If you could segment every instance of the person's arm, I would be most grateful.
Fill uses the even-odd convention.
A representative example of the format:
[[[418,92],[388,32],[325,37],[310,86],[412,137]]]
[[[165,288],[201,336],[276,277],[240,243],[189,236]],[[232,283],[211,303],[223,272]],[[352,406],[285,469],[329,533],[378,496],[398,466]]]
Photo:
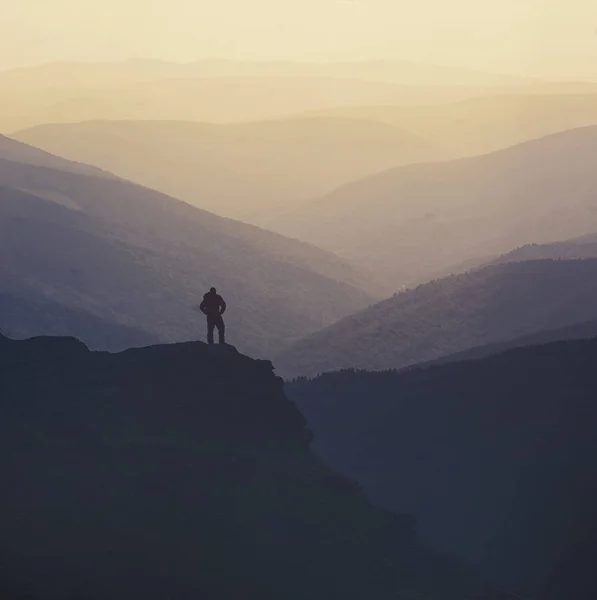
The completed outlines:
[[[199,308],[202,313],[206,314],[206,311],[205,300],[203,300],[200,305]]]
[[[225,302],[222,297],[219,298],[220,302],[220,314],[222,315],[225,313],[227,306]]]

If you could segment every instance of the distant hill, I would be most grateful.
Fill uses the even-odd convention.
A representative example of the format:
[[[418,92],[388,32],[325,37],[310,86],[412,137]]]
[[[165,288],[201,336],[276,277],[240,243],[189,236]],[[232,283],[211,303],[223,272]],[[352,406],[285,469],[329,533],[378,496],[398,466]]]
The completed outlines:
[[[529,244],[522,246],[491,261],[491,264],[500,264],[530,260],[550,259],[555,260],[561,259],[563,260],[597,258],[597,234],[594,233],[569,240],[547,244]]]
[[[98,168],[72,161],[67,161],[47,152],[32,146],[16,142],[12,139],[0,135],[0,160],[6,160],[29,165],[62,170],[68,172],[99,177],[114,178],[110,173],[106,173]]]
[[[578,340],[583,340],[597,338],[597,320],[585,322],[556,329],[552,329],[502,342],[477,347],[431,361],[433,365],[480,359],[516,348],[541,345],[557,341]],[[410,368],[419,368],[419,364]]]
[[[557,134],[484,156],[438,163],[404,166],[344,186],[310,205],[292,211],[276,220],[275,229],[280,232],[315,244],[335,252],[383,278],[396,289],[450,273],[471,259],[481,261],[524,244],[553,242],[595,232],[597,227],[597,127],[588,127]]]
[[[118,63],[57,63],[0,73],[0,132],[7,133],[46,123],[75,122],[94,120],[176,120],[208,122],[229,122],[278,118],[310,111],[332,110],[365,106],[395,105],[408,106],[435,105],[497,94],[574,94],[597,93],[597,84],[579,83],[544,83],[534,79],[398,61],[374,61],[354,63],[309,64],[280,62],[256,63],[214,60],[185,64],[146,60],[135,60]]]
[[[0,292],[33,303],[60,305],[64,312],[85,313],[99,321],[126,326],[122,338],[95,347],[122,348],[131,343],[130,330],[143,331],[147,340],[171,341],[193,339],[204,335],[204,317],[193,310],[207,289],[214,284],[229,301],[230,340],[258,355],[277,350],[309,331],[313,331],[371,303],[370,292],[365,292],[366,282],[357,271],[335,256],[308,245],[202,211],[180,201],[89,168],[52,157],[14,141],[0,138]],[[0,313],[0,328],[32,334],[72,334],[80,330],[66,317],[58,328],[51,309],[43,320],[29,319],[21,313],[18,322],[10,321],[7,313]],[[103,339],[100,331],[95,337],[81,334],[90,344]],[[34,322],[41,328],[32,332]],[[13,148],[14,160],[8,159]]]
[[[593,258],[597,258],[597,234],[592,233],[566,240],[542,244],[532,243],[523,245],[496,257],[478,257],[467,260],[454,268],[454,272],[464,272],[472,269],[481,268],[491,265],[506,264],[512,262],[519,262],[531,260],[571,260]]]
[[[61,125],[44,125],[20,132],[11,137],[69,159],[95,165],[118,175],[177,197],[218,214],[264,225],[275,214],[296,206],[352,180],[401,164],[433,160],[442,156],[425,140],[390,125],[345,118],[298,118],[288,120],[222,125],[189,122],[135,121],[102,121]]]
[[[429,549],[418,537],[414,518],[374,507],[355,483],[330,470],[310,448],[312,437],[300,412],[288,400],[270,362],[253,360],[228,347],[209,348],[202,343],[156,346],[114,354],[91,352],[76,339],[40,338],[19,342],[0,336],[0,469],[7,484],[0,496],[0,596],[5,600],[31,599],[164,600],[259,600],[272,599],[303,600],[416,598],[422,600],[515,600],[515,596],[498,590],[455,557]]]
[[[0,81],[0,132],[7,134],[26,128],[47,123],[69,123],[94,120],[172,120],[224,123],[282,118],[306,112],[339,107],[386,104],[415,105],[458,101],[487,94],[487,87],[441,86],[412,86],[381,82],[308,76],[310,77],[218,77],[170,78],[120,84],[91,89],[77,86],[73,88],[54,87],[47,92],[45,86],[20,90],[3,89]]]
[[[567,91],[564,84],[563,93],[531,93],[490,95],[458,102],[429,106],[400,106],[352,107],[317,112],[322,117],[343,117],[369,120],[393,125],[411,132],[426,139],[440,149],[450,158],[459,158],[497,151],[523,142],[568,130],[597,124],[597,86],[585,88],[588,93],[565,93],[574,90],[573,86]]]
[[[67,332],[74,336],[88,340],[91,345],[98,348],[104,348],[134,346],[143,346],[158,343],[159,335],[153,335],[142,329],[129,326],[112,320],[108,317],[102,318],[81,308],[74,308],[48,298],[33,291],[28,291],[19,286],[7,284],[4,272],[0,272],[0,332],[16,339],[22,339],[35,336],[42,332],[52,335],[59,335]],[[13,289],[17,295],[5,293],[5,289]]]
[[[572,261],[533,261],[500,265],[438,280],[398,294],[391,298],[348,317],[298,342],[278,356],[275,361],[280,373],[288,377],[310,375],[347,368],[378,370],[395,369],[433,360],[486,345],[508,343],[522,337],[582,324],[597,319],[597,259]]]
[[[488,575],[517,590],[520,598],[592,600],[597,594],[594,558],[597,548],[597,340],[558,343],[518,349],[484,359],[398,373],[343,372],[327,374],[312,381],[302,380],[286,385],[287,393],[303,412],[315,434],[314,448],[333,468],[362,482],[371,500],[384,507],[417,514],[422,535],[432,543],[460,553]]]

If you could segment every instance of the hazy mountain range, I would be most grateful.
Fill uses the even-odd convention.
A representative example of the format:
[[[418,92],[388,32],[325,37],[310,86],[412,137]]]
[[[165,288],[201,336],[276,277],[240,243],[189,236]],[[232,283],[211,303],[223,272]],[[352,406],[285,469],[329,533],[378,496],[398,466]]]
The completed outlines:
[[[25,299],[31,304],[48,302],[137,330],[143,330],[147,338],[168,341],[191,339],[204,334],[204,317],[193,310],[211,285],[222,288],[230,303],[231,339],[255,354],[269,353],[293,340],[372,302],[365,278],[337,257],[310,246],[234,221],[221,218],[164,195],[89,168],[52,157],[7,138],[0,138],[0,234],[2,293]],[[34,318],[12,324],[3,312],[0,327],[30,335],[52,332],[63,334],[73,333],[66,318],[58,329],[51,310],[46,316],[44,329]],[[93,338],[84,338],[96,347],[122,347],[131,341],[128,332],[119,345],[111,335],[109,344],[101,327]]]
[[[101,121],[62,125],[44,125],[16,133],[12,137],[66,158],[99,166],[123,177],[159,190],[218,214],[258,223],[268,223],[274,215],[311,200],[349,181],[401,164],[434,160],[442,155],[426,140],[394,126],[364,120],[340,118],[299,117],[287,120],[223,125],[190,122],[136,121]]]
[[[388,61],[320,65],[279,63],[258,64],[211,61],[188,65],[155,61],[132,61],[123,63],[84,64],[61,63],[0,73],[0,132],[7,133],[45,123],[122,119],[159,120],[185,120],[225,122],[283,117],[304,111],[380,105],[434,105],[498,93],[513,94],[597,93],[597,83],[545,83],[530,79],[440,67]]]
[[[597,259],[570,261],[526,261],[493,266],[431,282],[398,294],[391,298],[348,317],[298,342],[275,358],[275,364],[286,377],[309,375],[349,368],[377,370],[395,369],[432,360],[485,345],[505,342],[541,332],[579,324],[597,319],[597,304],[593,301],[597,294]]]
[[[593,233],[588,235],[549,244],[539,244],[535,243],[522,246],[493,260],[491,264],[498,264],[512,262],[520,262],[529,260],[550,259],[554,260],[561,259],[576,259],[597,258],[597,234]]]
[[[220,125],[190,122],[134,121],[109,121],[43,125],[14,133],[13,137],[69,159],[92,164],[222,215],[285,231],[285,212],[305,204],[309,213],[320,214],[311,205],[315,197],[333,192],[335,188],[391,168],[409,164],[434,162],[485,153],[577,127],[597,124],[597,95],[572,96],[562,95],[519,95],[482,98],[460,103],[426,107],[387,107],[339,110],[315,116],[261,122]],[[293,213],[290,233],[301,238],[300,215],[296,224]],[[554,139],[553,145],[567,142]]]
[[[217,122],[221,123],[282,118],[308,111],[339,107],[386,104],[433,104],[461,100],[487,94],[487,88],[412,86],[345,79],[300,78],[296,77],[274,78],[245,77],[241,78],[212,78],[170,79],[137,83],[103,89],[53,89],[46,95],[43,89],[2,93],[0,131],[7,133],[40,124],[94,120],[175,120]]]
[[[510,94],[490,95],[454,103],[441,104],[433,106],[394,106],[360,107],[323,111],[315,113],[323,117],[333,116],[374,121],[393,125],[425,138],[448,157],[457,158],[477,155],[495,151],[529,140],[572,129],[597,124],[597,89],[590,94],[528,94]]]
[[[280,232],[321,246],[340,255],[391,283],[395,289],[458,270],[464,261],[487,258],[504,253],[524,244],[552,242],[595,232],[597,226],[597,126],[563,132],[486,155],[454,161],[404,166],[348,184],[321,199],[278,218],[273,226]]]
[[[597,250],[597,84],[553,82],[395,61],[314,64],[209,60],[185,64],[137,60],[120,63],[61,63],[0,73],[0,129],[14,138],[0,137],[0,435],[7,446],[0,459],[7,484],[0,500],[0,597],[4,600],[145,599],[439,600],[591,600],[595,597],[597,417]],[[242,355],[232,346],[174,343],[205,338],[205,318],[196,307],[212,285],[227,299],[227,341],[260,361]]]
[[[435,365],[479,359],[502,353],[515,348],[543,345],[553,342],[560,341],[583,340],[597,338],[597,319],[558,328],[541,330],[540,332],[491,344],[474,347],[470,349],[443,357],[430,362],[411,367],[416,368],[420,366]]]

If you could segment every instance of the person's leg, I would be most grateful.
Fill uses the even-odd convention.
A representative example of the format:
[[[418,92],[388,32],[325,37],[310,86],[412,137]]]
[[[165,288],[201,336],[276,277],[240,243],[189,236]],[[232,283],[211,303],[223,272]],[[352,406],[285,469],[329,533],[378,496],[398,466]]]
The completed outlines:
[[[218,321],[217,319],[216,325],[218,329],[219,339],[219,343],[221,344],[225,344],[225,324],[222,316],[219,316]]]
[[[207,338],[208,344],[213,344],[214,342],[214,329],[216,325],[215,321],[212,317],[211,319],[208,315],[207,322]]]

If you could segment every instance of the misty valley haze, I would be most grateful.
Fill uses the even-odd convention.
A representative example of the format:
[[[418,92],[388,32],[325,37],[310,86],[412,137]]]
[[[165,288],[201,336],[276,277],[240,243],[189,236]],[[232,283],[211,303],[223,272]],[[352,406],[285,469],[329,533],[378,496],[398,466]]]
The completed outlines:
[[[372,174],[397,164],[436,159],[442,155],[431,142],[398,128],[371,121],[332,117],[297,117],[261,122],[222,125],[181,121],[91,121],[82,123],[40,126],[14,133],[12,137],[72,160],[93,164],[126,178],[159,190],[216,213],[266,226],[276,216],[307,203],[353,178]]]
[[[203,2],[103,3],[23,0],[0,15],[0,128],[0,468],[5,486],[0,498],[0,597],[4,600],[370,600],[594,600],[597,508],[597,71],[584,57],[597,46],[585,27],[597,10],[580,0],[558,10],[527,1],[441,3],[359,2]],[[227,343],[205,344],[208,323],[198,306],[211,287],[221,296]]]

